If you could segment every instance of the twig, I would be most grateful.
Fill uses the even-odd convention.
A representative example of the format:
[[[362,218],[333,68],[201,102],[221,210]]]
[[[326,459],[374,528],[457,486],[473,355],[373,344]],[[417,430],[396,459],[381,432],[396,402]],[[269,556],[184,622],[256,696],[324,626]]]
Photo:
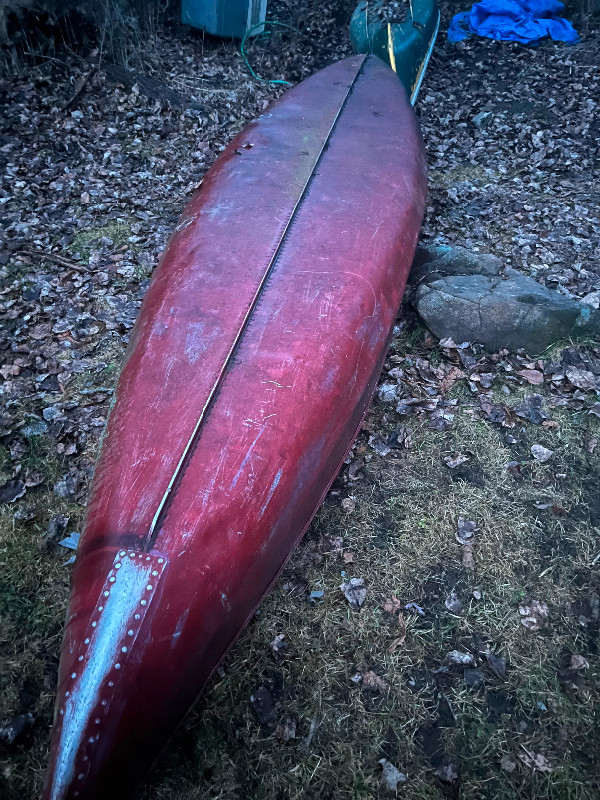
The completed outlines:
[[[57,254],[49,252],[37,250],[23,249],[13,252],[12,256],[23,255],[45,259],[52,261],[61,266],[78,271],[88,271],[88,268],[84,265],[73,262]]]
[[[73,105],[84,89],[89,80],[92,75],[96,70],[96,66],[92,66],[92,67],[88,72],[83,75],[76,81],[75,86],[74,94],[72,96],[63,107],[63,110],[67,110]]]

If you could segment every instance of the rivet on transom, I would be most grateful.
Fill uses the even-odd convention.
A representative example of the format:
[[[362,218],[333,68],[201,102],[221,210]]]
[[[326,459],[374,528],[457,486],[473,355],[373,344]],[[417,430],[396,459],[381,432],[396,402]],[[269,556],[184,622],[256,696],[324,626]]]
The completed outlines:
[[[71,679],[75,679],[76,677],[76,673],[74,672],[72,673],[71,674]]]
[[[115,665],[115,669],[117,670],[121,668],[121,664],[120,663],[116,663]]]
[[[143,606],[145,606],[147,603],[147,601],[145,600],[141,600],[140,604]]]
[[[131,628],[128,632],[128,636],[130,636],[130,637],[134,635],[134,632]]]
[[[123,653],[127,653],[128,649],[126,646],[123,646],[121,649],[121,650]]]
[[[153,587],[150,583],[149,586],[148,584],[146,588],[148,590],[146,591],[151,591]]]
[[[78,657],[78,661],[83,661],[84,657],[85,656],[81,655]]]

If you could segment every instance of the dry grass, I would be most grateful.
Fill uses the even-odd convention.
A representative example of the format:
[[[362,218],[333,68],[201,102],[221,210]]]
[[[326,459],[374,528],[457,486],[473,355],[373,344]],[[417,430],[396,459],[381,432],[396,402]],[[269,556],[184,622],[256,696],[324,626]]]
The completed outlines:
[[[503,430],[480,418],[460,383],[453,392],[462,398],[453,428],[441,434],[412,417],[413,447],[382,459],[366,449],[366,434],[361,434],[355,452],[364,453],[366,469],[352,488],[340,478],[283,576],[155,770],[143,796],[151,800],[198,800],[205,798],[366,798],[390,796],[382,785],[378,760],[384,756],[409,775],[400,792],[408,800],[458,796],[459,786],[440,783],[433,770],[443,756],[460,768],[460,796],[466,799],[536,797],[580,799],[597,797],[598,775],[594,760],[600,741],[596,723],[599,668],[597,653],[598,619],[581,622],[600,592],[595,556],[600,550],[597,487],[599,456],[586,451],[587,436],[600,428],[597,418],[559,408],[552,413],[560,428],[553,432],[524,422],[522,430],[511,430],[518,442],[508,446]],[[57,657],[68,588],[66,553],[39,549],[48,519],[58,511],[71,515],[71,529],[81,522],[81,509],[42,492],[36,502],[43,512],[34,523],[14,522],[14,507],[5,506],[1,518],[0,558],[5,579],[0,590],[2,653],[0,716],[9,717],[19,709],[24,689],[36,695],[33,710],[38,720],[31,736],[6,759],[3,776],[6,798],[33,797],[40,784],[47,747]],[[262,684],[270,688],[277,702],[278,721],[287,715],[297,720],[296,738],[285,742],[257,723],[248,698]],[[486,680],[483,688],[467,689],[460,670],[435,672],[452,649],[473,653]],[[585,688],[574,695],[561,688],[557,672],[565,653],[581,654],[590,662]],[[550,615],[547,629],[531,634],[519,624],[518,603],[531,596],[548,604]],[[464,568],[455,535],[458,515],[476,521],[475,570]],[[403,605],[413,601],[424,609],[424,616],[405,611],[406,640],[390,651],[402,630],[380,604],[394,592]],[[508,461],[525,458],[532,443],[540,443],[556,451],[550,463],[526,462],[520,482],[505,469]],[[338,587],[350,575],[365,579],[368,597],[361,611],[351,610]],[[393,409],[376,402],[369,421],[376,430],[391,430],[400,422]],[[535,772],[518,760],[525,751],[545,754],[554,768],[551,773]],[[487,648],[510,661],[505,681],[495,676],[481,654]],[[370,669],[390,687],[377,693],[351,679]],[[420,352],[420,331],[395,341],[396,352]],[[469,463],[451,471],[442,459],[453,450],[470,454]],[[289,645],[282,662],[275,661],[269,643],[281,632]],[[39,441],[37,466],[51,476],[57,469]],[[462,614],[452,614],[443,603],[452,590],[464,601]],[[355,499],[355,511],[346,513],[339,500],[350,493]],[[518,765],[512,774],[500,768],[503,755]],[[308,602],[309,591],[324,590],[322,602]],[[354,561],[345,564],[335,537]],[[553,503],[559,514],[534,504]]]

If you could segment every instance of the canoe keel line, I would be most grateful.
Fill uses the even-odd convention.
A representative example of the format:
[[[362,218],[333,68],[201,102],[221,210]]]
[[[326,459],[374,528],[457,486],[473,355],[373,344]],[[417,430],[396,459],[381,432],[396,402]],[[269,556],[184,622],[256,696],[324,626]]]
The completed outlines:
[[[197,423],[190,439],[153,520],[150,528],[147,546],[152,546],[156,532],[168,508],[169,501],[188,462],[199,435],[200,427],[209,411],[218,390],[219,386],[243,335],[268,280],[274,268],[279,254],[283,246],[287,234],[293,224],[298,208],[305,198],[318,165],[329,142],[334,129],[357,79],[362,69],[362,63],[350,85],[323,144],[319,151],[309,176],[300,193],[265,271],[231,348],[226,358],[222,370],[209,395],[207,402]]]
[[[393,328],[418,235],[425,201],[425,162],[418,126],[408,99],[394,73],[377,58],[359,56],[336,63],[298,85],[235,138],[210,171],[201,190],[187,207],[153,277],[132,336],[95,474],[76,566],[62,652],[46,800],[121,800],[130,796],[278,575],[296,542],[306,530],[352,443],[376,385]]]

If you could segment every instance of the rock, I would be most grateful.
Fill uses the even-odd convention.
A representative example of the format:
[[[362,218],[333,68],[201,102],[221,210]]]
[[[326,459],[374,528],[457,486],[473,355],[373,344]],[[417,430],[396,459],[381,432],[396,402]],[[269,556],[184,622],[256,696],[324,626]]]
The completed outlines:
[[[440,277],[430,283],[421,285],[415,292],[414,303],[418,312],[431,332],[440,339],[452,338],[456,342],[468,341],[481,343],[492,353],[504,348],[513,350],[524,348],[531,354],[538,354],[559,339],[600,334],[600,313],[591,307],[546,288],[530,278],[522,276],[505,279],[480,275]]]
[[[415,286],[430,282],[444,276],[459,275],[477,275],[496,276],[500,274],[503,265],[501,259],[493,255],[473,252],[461,247],[439,246],[434,246],[429,248],[419,247],[415,255],[408,280],[411,285]]]

